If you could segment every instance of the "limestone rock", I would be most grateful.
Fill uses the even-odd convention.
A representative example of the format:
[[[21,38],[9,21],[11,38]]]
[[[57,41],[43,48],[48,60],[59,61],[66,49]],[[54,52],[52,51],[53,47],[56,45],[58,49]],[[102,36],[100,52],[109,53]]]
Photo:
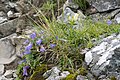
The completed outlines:
[[[93,74],[97,77],[102,80],[104,79],[106,80],[106,78],[110,78],[111,76],[115,76],[117,80],[119,80],[120,78],[119,68],[120,60],[119,55],[120,57],[120,36],[119,38],[120,33],[119,35],[112,35],[108,37],[103,39],[99,45],[91,49],[89,52],[91,52],[90,54],[86,53],[85,56],[85,60],[88,65],[89,65],[90,69],[90,70],[92,73]]]
[[[14,47],[10,38],[9,37],[11,37],[11,36],[7,37],[0,39],[0,64],[8,64],[15,60],[16,59],[15,52],[15,47]]]
[[[42,75],[47,79],[45,80],[60,80],[65,78],[66,76],[67,78],[67,75],[71,74],[67,71],[65,71],[61,72],[59,68],[58,70],[58,67],[54,67],[50,70],[49,70]]]
[[[5,37],[13,33],[15,33],[17,28],[20,27],[18,28],[23,28],[25,23],[25,20],[20,18],[12,20],[11,20],[7,22],[0,24],[0,34],[2,34],[2,37]]]
[[[84,25],[80,22],[82,21],[87,17],[80,11],[76,12],[78,13],[73,12],[70,8],[66,7],[68,8],[64,8],[66,9],[62,12],[64,13],[59,16],[58,17],[58,21],[60,22],[64,22],[66,24],[71,24],[71,22],[74,22],[73,28],[77,29],[83,26]]]
[[[89,3],[90,4],[96,8],[99,12],[102,12],[114,9],[119,8],[120,8],[120,0],[87,0]]]
[[[0,74],[1,76],[4,72],[4,65],[0,65]]]

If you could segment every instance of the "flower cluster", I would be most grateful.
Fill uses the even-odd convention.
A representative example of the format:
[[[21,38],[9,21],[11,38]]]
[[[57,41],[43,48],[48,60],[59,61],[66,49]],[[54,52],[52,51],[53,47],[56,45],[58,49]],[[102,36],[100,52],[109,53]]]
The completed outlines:
[[[28,61],[28,57],[30,55],[34,55],[32,54],[34,49],[35,52],[35,50],[40,53],[44,53],[46,50],[47,52],[46,47],[49,47],[47,46],[46,46],[42,43],[44,43],[43,40],[44,40],[43,35],[41,39],[41,37],[39,38],[38,38],[36,33],[35,32],[31,34],[30,35],[30,39],[28,39],[22,44],[26,45],[24,49],[23,53],[21,57],[25,58],[23,60],[18,63],[20,64],[25,63],[22,69],[23,73],[23,76],[28,76],[28,71],[27,70],[31,68],[30,63],[28,65],[27,59]],[[51,49],[55,47],[57,45],[52,43],[50,44],[49,45],[50,50]],[[56,37],[57,39],[59,38],[57,37]],[[32,62],[32,59],[30,59],[31,60]],[[27,54],[28,56],[26,56]],[[42,34],[43,34],[43,33],[42,32]],[[37,50],[38,49],[40,50]],[[34,61],[35,60],[33,60],[33,61]]]

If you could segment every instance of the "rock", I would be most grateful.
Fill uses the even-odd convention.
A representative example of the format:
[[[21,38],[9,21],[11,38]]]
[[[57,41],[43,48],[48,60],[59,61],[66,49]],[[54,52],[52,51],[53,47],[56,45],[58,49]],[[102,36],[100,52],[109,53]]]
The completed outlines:
[[[7,19],[6,14],[2,11],[0,11],[0,23],[2,23],[6,21],[7,21]]]
[[[120,8],[120,0],[87,0],[89,3],[90,4],[96,8],[99,12],[102,12],[115,9]]]
[[[17,5],[17,4],[12,2],[8,2],[8,4],[11,8],[15,8]]]
[[[6,70],[5,74],[3,75],[7,78],[12,78],[13,74],[13,70]]]
[[[66,78],[64,77],[68,77],[66,76],[70,74],[68,71],[64,71],[62,72],[57,68],[59,67],[54,67],[50,70],[49,70],[42,75],[47,79],[45,80],[60,80]]]
[[[13,33],[15,33],[17,28],[20,27],[18,28],[23,28],[25,23],[25,19],[21,18],[19,18],[17,19],[11,20],[7,22],[0,24],[0,34],[2,34],[2,37],[5,37]],[[25,17],[24,16],[24,18],[25,18]]]
[[[15,49],[13,45],[11,44],[11,40],[9,39],[3,38],[5,39],[1,39],[0,42],[0,58],[10,58],[12,54],[13,55],[15,53]]]
[[[0,23],[2,23],[8,20],[6,19],[8,18],[1,17],[0,18]]]
[[[13,11],[9,11],[7,14],[9,19],[13,19],[21,16],[21,13],[14,13]]]
[[[67,0],[63,6],[63,10],[65,10],[65,8],[69,7],[73,9],[77,9],[76,10],[80,7],[78,5],[73,2],[73,0]]]
[[[4,72],[4,65],[0,65],[0,74],[1,76]]]
[[[6,80],[8,79],[3,76],[0,76],[0,80]]]
[[[74,13],[71,9],[67,7],[68,8],[64,8],[66,9],[62,12],[64,13],[59,16],[58,17],[58,22],[64,22],[64,23],[69,25],[69,24],[73,25],[73,28],[77,29],[83,26],[84,25],[80,22],[82,21],[87,17],[80,11],[79,11],[76,13]],[[71,24],[71,22],[74,22],[74,24]]]
[[[12,37],[14,36],[11,36],[7,37],[0,39],[0,64],[8,64],[15,60],[16,59],[15,52],[15,47],[14,47],[10,38],[11,37]]]
[[[85,56],[85,60],[87,64],[88,65],[89,65],[93,58],[92,59],[92,55],[91,51],[90,51],[86,53]]]
[[[93,48],[88,52],[85,55],[85,60],[86,62],[89,66],[90,70],[92,73],[93,74],[97,77],[102,80],[104,79],[106,80],[106,78],[110,78],[111,76],[115,76],[117,80],[119,80],[120,78],[119,68],[120,64],[120,57],[119,59],[120,53],[120,39],[119,41],[120,37],[119,38],[120,33],[119,35],[114,35],[116,34],[112,35],[108,37],[103,39],[100,44]]]
[[[120,24],[120,13],[119,13],[115,16],[114,20],[119,24]]]
[[[17,74],[15,73],[13,73],[13,77],[16,78],[17,78]]]
[[[0,17],[2,17],[6,16],[5,12],[1,11],[0,12]]]
[[[88,79],[87,78],[87,77],[80,75],[79,74],[76,78],[76,80],[90,80]]]
[[[13,11],[8,11],[7,15],[8,15],[9,18],[13,17],[14,14]]]
[[[48,79],[46,80],[55,80],[55,77],[59,76],[60,71],[61,72],[58,68],[59,67],[54,67],[50,70],[49,70],[42,75],[46,78]]]

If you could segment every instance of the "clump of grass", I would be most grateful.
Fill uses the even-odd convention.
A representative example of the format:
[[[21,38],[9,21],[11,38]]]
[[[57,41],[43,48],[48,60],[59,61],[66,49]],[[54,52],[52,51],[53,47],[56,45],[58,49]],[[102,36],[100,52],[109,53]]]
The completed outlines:
[[[31,76],[34,72],[36,68],[42,64],[50,64],[59,65],[62,69],[66,69],[67,68],[71,69],[73,73],[82,66],[83,65],[81,65],[84,59],[84,55],[83,55],[80,53],[82,49],[86,48],[90,48],[94,46],[92,40],[94,38],[99,39],[99,36],[105,34],[106,36],[111,34],[114,33],[118,33],[120,29],[120,25],[109,24],[105,23],[98,22],[96,23],[90,20],[84,20],[83,22],[84,24],[82,28],[74,29],[72,23],[69,25],[63,23],[59,23],[54,16],[54,14],[52,20],[50,20],[47,18],[45,16],[41,11],[35,8],[40,16],[39,15],[40,20],[44,21],[44,24],[42,21],[39,26],[39,24],[36,23],[38,22],[33,21],[33,26],[37,26],[38,32],[34,32],[34,33],[30,35],[29,43],[27,44],[23,50],[24,53],[22,57],[25,61],[21,63],[18,67],[18,72],[19,78],[23,78],[22,79],[27,76]],[[26,71],[28,73],[23,73]],[[30,67],[27,67],[28,66]]]
[[[86,0],[73,0],[75,3],[79,5],[80,9],[85,10],[86,10],[87,6],[88,5]]]

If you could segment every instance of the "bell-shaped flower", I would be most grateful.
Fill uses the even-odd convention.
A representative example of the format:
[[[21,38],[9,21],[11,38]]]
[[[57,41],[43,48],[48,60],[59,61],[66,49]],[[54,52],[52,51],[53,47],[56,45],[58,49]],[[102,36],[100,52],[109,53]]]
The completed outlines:
[[[35,39],[36,37],[36,33],[35,32],[31,34],[30,37],[31,39]]]
[[[27,70],[29,69],[29,66],[25,66],[24,68],[23,66],[23,76],[28,76]]]
[[[36,44],[40,46],[42,42],[42,40],[40,38],[37,42],[36,40]]]

